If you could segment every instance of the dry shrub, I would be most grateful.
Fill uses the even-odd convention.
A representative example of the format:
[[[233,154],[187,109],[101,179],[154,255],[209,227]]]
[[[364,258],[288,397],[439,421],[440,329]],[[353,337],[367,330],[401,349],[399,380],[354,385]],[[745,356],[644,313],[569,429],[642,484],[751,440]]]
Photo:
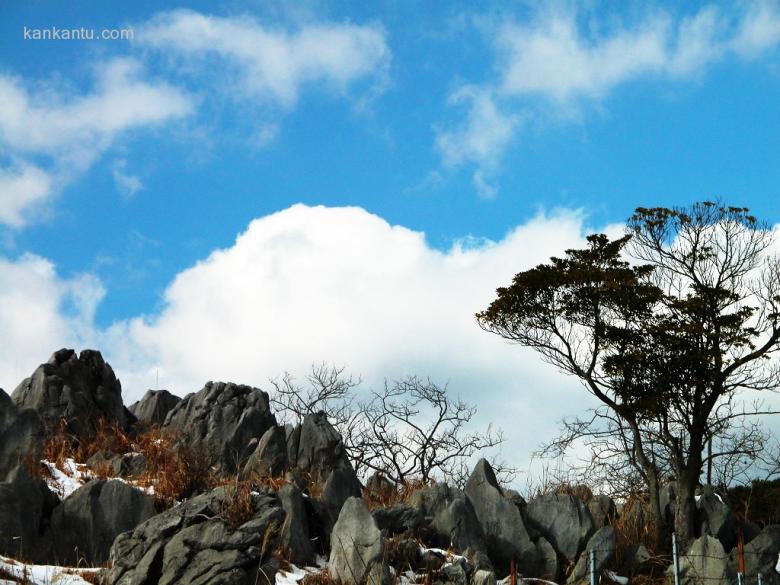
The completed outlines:
[[[327,568],[317,572],[307,574],[300,583],[303,585],[340,585],[339,582],[331,577]]]
[[[573,485],[565,482],[556,485],[551,488],[551,492],[560,495],[569,495],[577,498],[586,503],[590,502],[594,496],[590,487],[584,484],[575,484]]]
[[[145,456],[147,461],[147,469],[138,481],[139,485],[153,487],[158,506],[164,509],[172,506],[177,502],[208,490],[217,485],[219,481],[203,452],[185,445],[177,445],[172,434],[164,431],[158,427],[149,429],[137,437],[137,450]]]
[[[252,484],[247,481],[236,480],[225,485],[224,488],[225,496],[222,505],[222,515],[226,522],[230,527],[235,528],[248,521],[253,517],[255,512],[252,492],[253,488]]]
[[[100,418],[92,432],[80,435],[73,434],[69,430],[68,422],[63,418],[52,428],[47,430],[43,448],[43,458],[55,464],[58,468],[62,468],[66,459],[72,459],[78,462],[83,463],[98,452],[106,452],[120,455],[132,451],[133,444],[128,434],[124,431],[119,423],[110,421]]]
[[[400,503],[406,503],[414,493],[433,484],[433,480],[428,481],[412,480],[404,484],[397,485],[394,490],[380,493],[365,489],[363,491],[363,498],[370,510],[378,508],[385,508]]]
[[[659,582],[655,579],[662,579],[665,571],[670,562],[669,556],[663,553],[664,548],[668,543],[655,541],[655,526],[651,524],[647,516],[648,499],[647,494],[638,493],[628,495],[624,503],[621,515],[611,520],[611,525],[615,529],[616,539],[616,548],[613,562],[614,566],[621,566],[635,547],[639,545],[644,545],[651,557],[646,564],[648,574],[641,576],[643,580],[638,582],[639,576],[632,577],[631,583],[643,583],[650,585]]]

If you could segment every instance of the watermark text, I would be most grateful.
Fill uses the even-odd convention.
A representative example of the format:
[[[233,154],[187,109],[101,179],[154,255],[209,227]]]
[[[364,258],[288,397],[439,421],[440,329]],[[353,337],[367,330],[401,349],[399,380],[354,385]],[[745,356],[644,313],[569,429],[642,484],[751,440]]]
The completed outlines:
[[[72,28],[49,27],[43,28],[34,28],[23,26],[23,40],[30,40],[73,41],[90,40],[128,40],[130,41],[134,39],[134,30],[131,28],[113,28],[97,29],[84,27]]]

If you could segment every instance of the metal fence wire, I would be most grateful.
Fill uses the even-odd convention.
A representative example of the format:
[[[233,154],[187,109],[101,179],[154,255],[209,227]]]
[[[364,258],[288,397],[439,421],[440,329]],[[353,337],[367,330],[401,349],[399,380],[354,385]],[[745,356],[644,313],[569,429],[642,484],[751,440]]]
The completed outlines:
[[[749,578],[744,572],[744,556],[755,556],[755,553],[744,553],[740,550],[739,570],[734,578],[726,576],[724,566],[724,574],[720,576],[701,574],[700,570],[702,563],[696,563],[695,560],[709,560],[729,563],[729,555],[723,556],[690,553],[680,554],[678,550],[676,535],[672,534],[672,554],[670,560],[671,570],[667,580],[674,585],[720,583],[724,585],[764,585],[762,573],[757,573]],[[620,585],[630,585],[630,579],[610,571],[603,570],[599,571],[597,560],[601,554],[613,554],[615,549],[592,549],[588,551],[587,568],[587,576],[589,585],[609,584]],[[519,585],[524,583],[544,585],[560,585],[555,582],[547,579],[524,577],[520,575],[512,575],[500,583],[507,585]]]

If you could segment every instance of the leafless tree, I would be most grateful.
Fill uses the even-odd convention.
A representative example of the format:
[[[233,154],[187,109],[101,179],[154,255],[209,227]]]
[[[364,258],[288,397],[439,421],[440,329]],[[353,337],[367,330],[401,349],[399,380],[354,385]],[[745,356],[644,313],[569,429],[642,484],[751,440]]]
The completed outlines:
[[[474,455],[497,446],[503,442],[503,434],[490,426],[483,432],[470,432],[467,428],[476,412],[476,407],[448,396],[446,386],[441,386],[431,381],[412,376],[384,386],[382,392],[374,392],[372,400],[360,406],[364,416],[358,433],[347,437],[347,447],[358,467],[381,472],[396,483],[405,484],[412,480],[426,482],[437,477],[456,482],[463,480],[465,467]],[[503,478],[511,477],[513,470],[506,466],[498,466]]]
[[[330,422],[339,430],[343,430],[355,416],[354,406],[355,398],[353,390],[361,384],[362,380],[346,373],[346,367],[321,363],[312,366],[310,372],[306,377],[306,386],[299,385],[290,373],[285,372],[282,377],[270,380],[273,390],[270,394],[270,401],[283,423],[300,424],[306,415],[318,412],[325,412]]]
[[[386,382],[382,391],[372,393],[368,400],[358,401],[358,388],[362,380],[347,374],[345,367],[321,364],[313,366],[303,386],[289,373],[271,381],[270,400],[282,422],[299,424],[307,414],[323,411],[341,436],[355,471],[362,477],[376,470],[398,484],[437,478],[456,485],[464,484],[474,462],[473,457],[499,445],[503,440],[503,434],[489,426],[485,432],[471,432],[468,428],[476,412],[476,407],[448,396],[447,387],[416,377],[409,377],[391,384]],[[515,478],[516,470],[494,457],[489,458],[500,481],[507,483]]]

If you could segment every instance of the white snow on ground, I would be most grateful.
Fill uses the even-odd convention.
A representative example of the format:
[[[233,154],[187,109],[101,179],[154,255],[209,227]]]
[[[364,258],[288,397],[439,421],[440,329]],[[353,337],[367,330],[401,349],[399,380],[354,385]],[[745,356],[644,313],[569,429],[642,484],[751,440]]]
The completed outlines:
[[[292,564],[289,565],[289,571],[280,570],[276,573],[275,580],[275,585],[297,585],[306,575],[311,574],[318,573],[323,570],[325,570],[321,564],[319,556],[318,559],[318,563],[319,567],[308,567],[300,568]]]
[[[85,465],[76,463],[73,459],[68,458],[63,465],[64,469],[59,469],[55,463],[45,460],[41,461],[49,470],[51,477],[45,479],[50,489],[55,493],[59,495],[60,499],[64,499],[70,495],[90,479]]]
[[[75,462],[75,460],[69,458],[65,460],[62,470],[55,463],[45,460],[40,461],[49,469],[50,477],[45,478],[50,489],[59,496],[62,501],[94,477],[85,464]],[[116,477],[107,479],[123,482],[133,486],[150,495],[154,495],[155,491],[153,486],[143,486],[134,481],[129,481],[122,478]]]
[[[21,563],[0,555],[0,568],[4,571],[18,579],[26,579],[28,583],[35,585],[89,585],[89,582],[80,576],[98,573],[101,569],[79,569],[45,565],[33,565]],[[11,584],[16,585],[15,581],[0,580],[0,585]]]

